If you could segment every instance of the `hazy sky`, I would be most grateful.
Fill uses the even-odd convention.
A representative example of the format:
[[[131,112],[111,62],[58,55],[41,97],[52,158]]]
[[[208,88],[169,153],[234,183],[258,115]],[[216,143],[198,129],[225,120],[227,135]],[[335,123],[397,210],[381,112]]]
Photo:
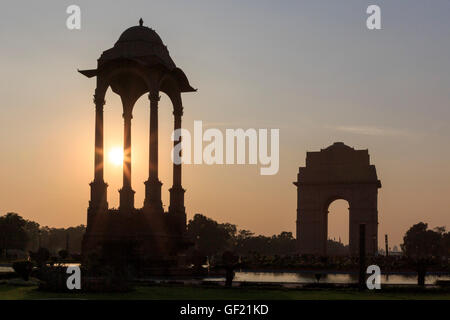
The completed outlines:
[[[183,69],[198,92],[185,94],[183,126],[191,130],[194,120],[202,120],[205,126],[221,128],[280,128],[280,170],[276,176],[260,176],[257,166],[224,166],[190,165],[183,168],[183,185],[187,190],[185,200],[188,218],[200,212],[221,222],[230,222],[257,233],[270,234],[295,230],[296,212],[296,189],[292,184],[300,167],[305,165],[306,151],[317,151],[339,140],[357,149],[368,149],[383,186],[379,194],[379,246],[385,233],[389,233],[392,245],[401,243],[404,232],[413,224],[423,220],[432,227],[444,225],[450,228],[450,208],[447,198],[450,194],[450,1],[349,1],[240,1],[16,1],[2,4],[0,14],[1,103],[0,116],[0,214],[13,211],[48,226],[67,226],[85,223],[89,196],[89,183],[93,178],[94,108],[92,98],[96,80],[83,77],[75,70],[93,68],[102,51],[111,47],[126,28],[137,24],[140,17],[161,36],[176,64]],[[133,187],[136,191],[136,206],[142,206],[148,169],[148,129],[149,103],[147,97],[142,97],[135,107],[132,132],[133,154]],[[164,95],[160,109],[160,178],[163,183],[163,202],[167,207],[172,175],[170,159],[172,116],[168,98]],[[119,97],[108,90],[105,109],[105,153],[115,146],[122,146],[122,122]],[[331,205],[329,236],[348,241],[348,215],[345,202],[338,202]],[[106,156],[105,179],[109,186],[108,200],[111,207],[118,206],[118,190],[121,186],[121,167],[109,163]],[[382,30],[370,31],[365,27],[366,9],[370,3],[381,6]],[[70,3],[81,6],[81,30],[68,30],[65,25],[67,7]]]

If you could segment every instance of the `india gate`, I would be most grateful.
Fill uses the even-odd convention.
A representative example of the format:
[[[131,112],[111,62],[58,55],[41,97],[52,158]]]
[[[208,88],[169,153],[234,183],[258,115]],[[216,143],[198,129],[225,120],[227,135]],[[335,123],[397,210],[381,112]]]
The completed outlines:
[[[141,18],[138,26],[131,27],[124,31],[112,48],[103,52],[97,62],[97,69],[79,70],[79,72],[89,78],[97,77],[94,97],[95,111],[95,139],[94,178],[90,185],[90,199],[87,214],[87,227],[82,246],[83,256],[102,250],[103,246],[113,243],[132,243],[140,257],[160,257],[175,256],[187,246],[186,233],[186,216],[184,202],[184,190],[182,186],[182,165],[173,164],[173,181],[170,190],[170,201],[168,212],[164,211],[161,196],[162,183],[158,176],[158,105],[161,91],[170,98],[173,108],[174,130],[181,128],[183,109],[181,93],[197,91],[190,85],[184,72],[176,66],[162,40],[154,30],[145,26]],[[118,209],[109,209],[107,198],[107,184],[104,180],[103,113],[106,92],[108,88],[121,97],[124,128],[123,151],[124,155],[123,166],[123,185],[120,191],[120,204]],[[131,129],[133,114],[133,108],[137,100],[144,94],[148,94],[150,112],[149,125],[149,144],[148,179],[145,183],[145,199],[142,207],[137,208],[134,199],[135,192],[132,187],[131,174],[132,169],[131,152],[132,144]]]
[[[297,179],[294,183],[297,187],[297,236],[299,253],[304,254],[327,255],[328,221],[328,208],[333,201],[340,199],[346,200],[349,204],[349,244],[350,254],[357,255],[359,247],[359,225],[364,224],[366,231],[365,241],[367,254],[373,254],[377,253],[378,211],[377,207],[378,189],[381,188],[381,183],[378,179],[375,166],[370,164],[370,160],[368,150],[356,150],[341,142],[337,142],[319,152],[307,152],[305,167],[300,167]]]

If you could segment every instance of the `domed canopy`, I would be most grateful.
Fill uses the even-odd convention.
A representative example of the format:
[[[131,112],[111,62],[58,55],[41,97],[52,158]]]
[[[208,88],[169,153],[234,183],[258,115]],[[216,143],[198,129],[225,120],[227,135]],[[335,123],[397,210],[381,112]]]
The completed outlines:
[[[142,18],[138,26],[134,26],[127,29],[121,34],[118,40],[113,47],[103,52],[98,61],[97,69],[85,70],[78,71],[89,78],[97,75],[116,63],[121,63],[124,61],[131,61],[145,68],[162,67],[167,73],[172,75],[178,83],[181,92],[191,92],[197,90],[192,88],[184,72],[179,67],[178,69],[170,56],[167,48],[164,44],[159,35],[152,29],[143,25]]]
[[[150,43],[157,45],[163,45],[162,41],[158,34],[152,29],[144,26],[133,26],[124,31],[119,38],[116,44],[123,42],[140,41]]]
[[[173,70],[176,66],[170,56],[166,46],[164,44],[159,36],[153,29],[146,27],[142,25],[131,27],[124,31],[119,38],[114,47],[103,52],[99,60],[99,66],[109,61],[119,59],[134,59],[148,66],[160,64],[164,66],[169,70]]]

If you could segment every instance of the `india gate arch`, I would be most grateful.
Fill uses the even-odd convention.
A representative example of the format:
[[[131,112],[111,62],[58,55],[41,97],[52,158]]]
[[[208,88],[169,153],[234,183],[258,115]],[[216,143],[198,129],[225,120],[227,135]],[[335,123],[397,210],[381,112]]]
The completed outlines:
[[[89,206],[87,212],[87,227],[82,246],[83,256],[101,250],[103,245],[132,243],[137,251],[137,256],[150,259],[173,257],[186,248],[188,244],[186,236],[186,216],[184,202],[184,190],[182,186],[182,165],[173,163],[173,180],[170,190],[170,202],[167,213],[164,211],[161,196],[161,182],[158,175],[158,105],[161,93],[165,93],[170,99],[173,106],[174,130],[180,129],[183,112],[183,107],[181,94],[187,92],[195,92],[183,71],[175,65],[169,54],[168,50],[157,33],[153,29],[145,27],[141,18],[138,26],[131,27],[123,32],[113,47],[103,52],[97,62],[97,69],[79,70],[79,72],[89,78],[96,77],[96,87],[94,96],[95,114],[95,134],[94,179],[90,184],[91,188]],[[122,106],[124,147],[123,174],[123,187],[119,190],[120,200],[119,209],[109,209],[107,199],[107,184],[104,180],[103,164],[104,160],[103,111],[105,103],[105,95],[108,88],[121,97]],[[131,153],[132,143],[131,130],[134,104],[143,94],[148,94],[150,114],[149,123],[149,145],[148,178],[145,182],[145,199],[142,208],[136,208],[131,178]],[[168,139],[167,143],[178,144],[173,142]]]
[[[378,189],[381,188],[381,183],[378,179],[375,166],[371,165],[368,150],[356,150],[339,141],[318,152],[307,152],[305,167],[300,167],[295,185],[297,186],[297,215],[296,228],[299,254],[327,255],[328,223],[328,208],[333,201],[340,199],[346,200],[349,205],[349,244],[350,254],[357,255],[359,247],[359,224],[366,224],[366,252],[372,255],[377,252],[378,243],[377,239],[378,229]]]

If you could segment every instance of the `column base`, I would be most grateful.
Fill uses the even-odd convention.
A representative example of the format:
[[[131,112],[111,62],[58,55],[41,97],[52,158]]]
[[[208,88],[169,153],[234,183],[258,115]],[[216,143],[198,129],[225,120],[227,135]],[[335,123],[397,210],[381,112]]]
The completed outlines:
[[[106,183],[102,180],[98,181],[95,180],[90,183],[91,192],[89,204],[89,208],[90,212],[102,211],[106,211],[108,209],[107,196],[107,190],[108,184]]]
[[[130,187],[123,187],[123,188],[119,190],[120,196],[120,202],[119,211],[124,212],[129,211],[134,209],[134,197],[135,191]]]
[[[158,180],[148,180],[144,182],[145,186],[145,192],[146,194],[144,202],[144,211],[151,213],[164,213],[164,211],[161,199],[161,192],[162,182]]]
[[[180,186],[174,186],[169,190],[170,194],[169,218],[171,219],[172,230],[177,234],[181,235],[185,234],[186,230],[186,216],[184,204],[184,196],[185,190]]]
[[[169,188],[170,196],[170,200],[169,213],[177,214],[185,214],[184,199],[184,194],[186,190],[184,189],[180,186],[173,186],[170,190]]]

